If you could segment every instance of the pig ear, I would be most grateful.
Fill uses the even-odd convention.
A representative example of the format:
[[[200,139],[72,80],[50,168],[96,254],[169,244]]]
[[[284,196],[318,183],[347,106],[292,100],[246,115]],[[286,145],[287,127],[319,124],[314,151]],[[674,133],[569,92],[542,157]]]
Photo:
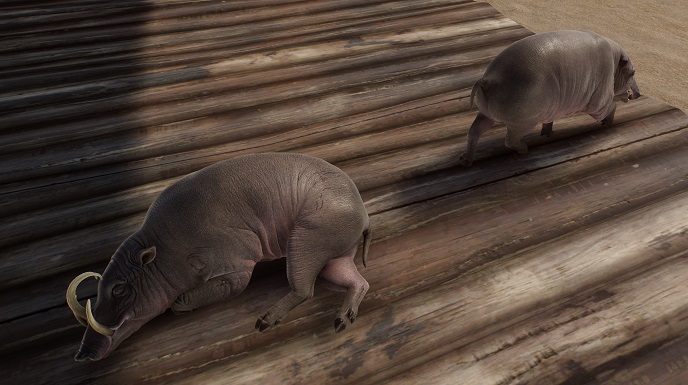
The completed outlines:
[[[620,59],[619,62],[619,68],[624,68],[630,60],[629,58],[626,54],[622,54]]]
[[[155,246],[152,246],[148,248],[141,251],[138,255],[137,261],[140,267],[148,264],[154,260],[156,256],[156,250]]]

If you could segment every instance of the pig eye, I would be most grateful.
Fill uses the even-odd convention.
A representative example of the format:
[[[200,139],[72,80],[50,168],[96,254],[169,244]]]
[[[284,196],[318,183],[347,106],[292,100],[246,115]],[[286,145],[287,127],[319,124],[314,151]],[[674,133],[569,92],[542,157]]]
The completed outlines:
[[[120,284],[113,287],[112,292],[113,296],[117,296],[119,297],[124,295],[126,290],[124,285],[123,285]]]

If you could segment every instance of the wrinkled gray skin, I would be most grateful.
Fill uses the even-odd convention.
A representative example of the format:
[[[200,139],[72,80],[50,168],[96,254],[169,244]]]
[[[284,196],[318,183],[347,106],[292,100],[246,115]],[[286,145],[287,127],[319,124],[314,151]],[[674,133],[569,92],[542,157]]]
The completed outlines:
[[[640,97],[639,89],[634,77],[635,70],[628,56],[616,42],[592,32],[563,30],[536,34],[517,41],[503,51],[490,63],[483,76],[474,86],[471,93],[471,107],[475,96],[479,112],[468,133],[466,152],[461,155],[459,162],[465,166],[470,166],[474,158],[479,137],[496,122],[504,122],[507,127],[506,146],[523,154],[527,153],[527,146],[521,139],[538,124],[542,123],[541,135],[552,136],[552,121],[577,112],[585,112],[606,126],[611,125],[616,107],[614,98],[624,102]]]
[[[102,336],[88,326],[75,360],[99,360],[106,356],[141,326],[170,307],[178,314],[237,295],[245,289],[257,262],[286,257],[286,270],[291,291],[260,318],[255,326],[261,331],[277,323],[293,308],[312,296],[316,278],[328,288],[348,292],[335,321],[335,330],[340,331],[356,317],[359,304],[369,287],[352,262],[362,233],[364,237],[364,260],[370,242],[369,219],[356,186],[344,172],[321,159],[298,154],[268,153],[242,156],[212,165],[189,175],[164,190],[151,206],[141,228],[122,243],[107,266],[98,287],[98,297],[93,313],[97,322],[115,330],[113,337]]]

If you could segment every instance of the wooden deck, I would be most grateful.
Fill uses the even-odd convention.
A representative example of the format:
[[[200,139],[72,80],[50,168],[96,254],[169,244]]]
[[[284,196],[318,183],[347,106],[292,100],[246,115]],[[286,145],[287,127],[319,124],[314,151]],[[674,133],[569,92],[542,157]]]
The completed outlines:
[[[614,127],[603,129],[587,115],[555,121],[553,138],[529,135],[530,153],[521,156],[503,147],[504,127],[498,125],[483,137],[473,168],[457,166],[467,130],[476,114],[467,106],[470,88],[497,52],[530,33],[485,3],[468,1],[123,0],[110,2],[91,0],[6,0],[0,6],[0,384],[455,384],[478,385],[688,385],[688,170],[688,117],[679,110],[647,98],[618,106]],[[236,299],[177,317],[168,312],[153,320],[101,362],[74,362],[83,331],[66,306],[64,295],[69,281],[83,271],[101,271],[120,242],[138,226],[149,204],[164,187],[191,171],[239,154],[266,151],[300,152],[324,158],[346,171],[359,186],[371,218],[374,236],[367,268],[358,267],[371,286],[355,324],[339,335],[333,332],[334,315],[343,297],[318,286],[315,297],[295,309],[282,324],[263,333],[254,332],[255,319],[288,290],[282,263],[260,266],[247,290]],[[96,296],[92,282],[79,292],[82,299]]]

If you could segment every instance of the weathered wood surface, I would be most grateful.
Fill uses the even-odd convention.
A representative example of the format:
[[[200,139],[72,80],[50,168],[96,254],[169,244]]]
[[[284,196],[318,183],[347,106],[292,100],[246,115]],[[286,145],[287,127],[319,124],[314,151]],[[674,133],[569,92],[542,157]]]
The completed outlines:
[[[41,384],[384,383],[549,384],[684,384],[688,303],[685,298],[688,202],[688,117],[676,109],[646,98],[618,106],[614,127],[603,129],[586,115],[556,121],[554,137],[542,138],[536,129],[528,138],[530,154],[520,156],[503,147],[504,127],[497,125],[482,138],[475,166],[465,169],[456,165],[474,114],[467,105],[470,88],[496,53],[529,33],[484,3],[465,1],[223,1],[131,0],[104,3],[87,0],[2,3],[0,11],[0,237],[0,382]],[[66,306],[63,293],[71,278],[86,270],[101,271],[117,245],[138,226],[150,202],[165,187],[182,176],[221,159],[261,151],[295,151],[324,158],[348,172],[361,191],[375,231],[369,267],[361,270],[371,286],[356,323],[340,335],[332,332],[332,321],[342,295],[322,290],[267,333],[254,332],[254,319],[287,291],[282,262],[262,265],[241,297],[178,317],[164,313],[122,344],[109,358],[93,364],[72,361],[83,331]],[[92,281],[79,290],[80,299],[96,296]]]

